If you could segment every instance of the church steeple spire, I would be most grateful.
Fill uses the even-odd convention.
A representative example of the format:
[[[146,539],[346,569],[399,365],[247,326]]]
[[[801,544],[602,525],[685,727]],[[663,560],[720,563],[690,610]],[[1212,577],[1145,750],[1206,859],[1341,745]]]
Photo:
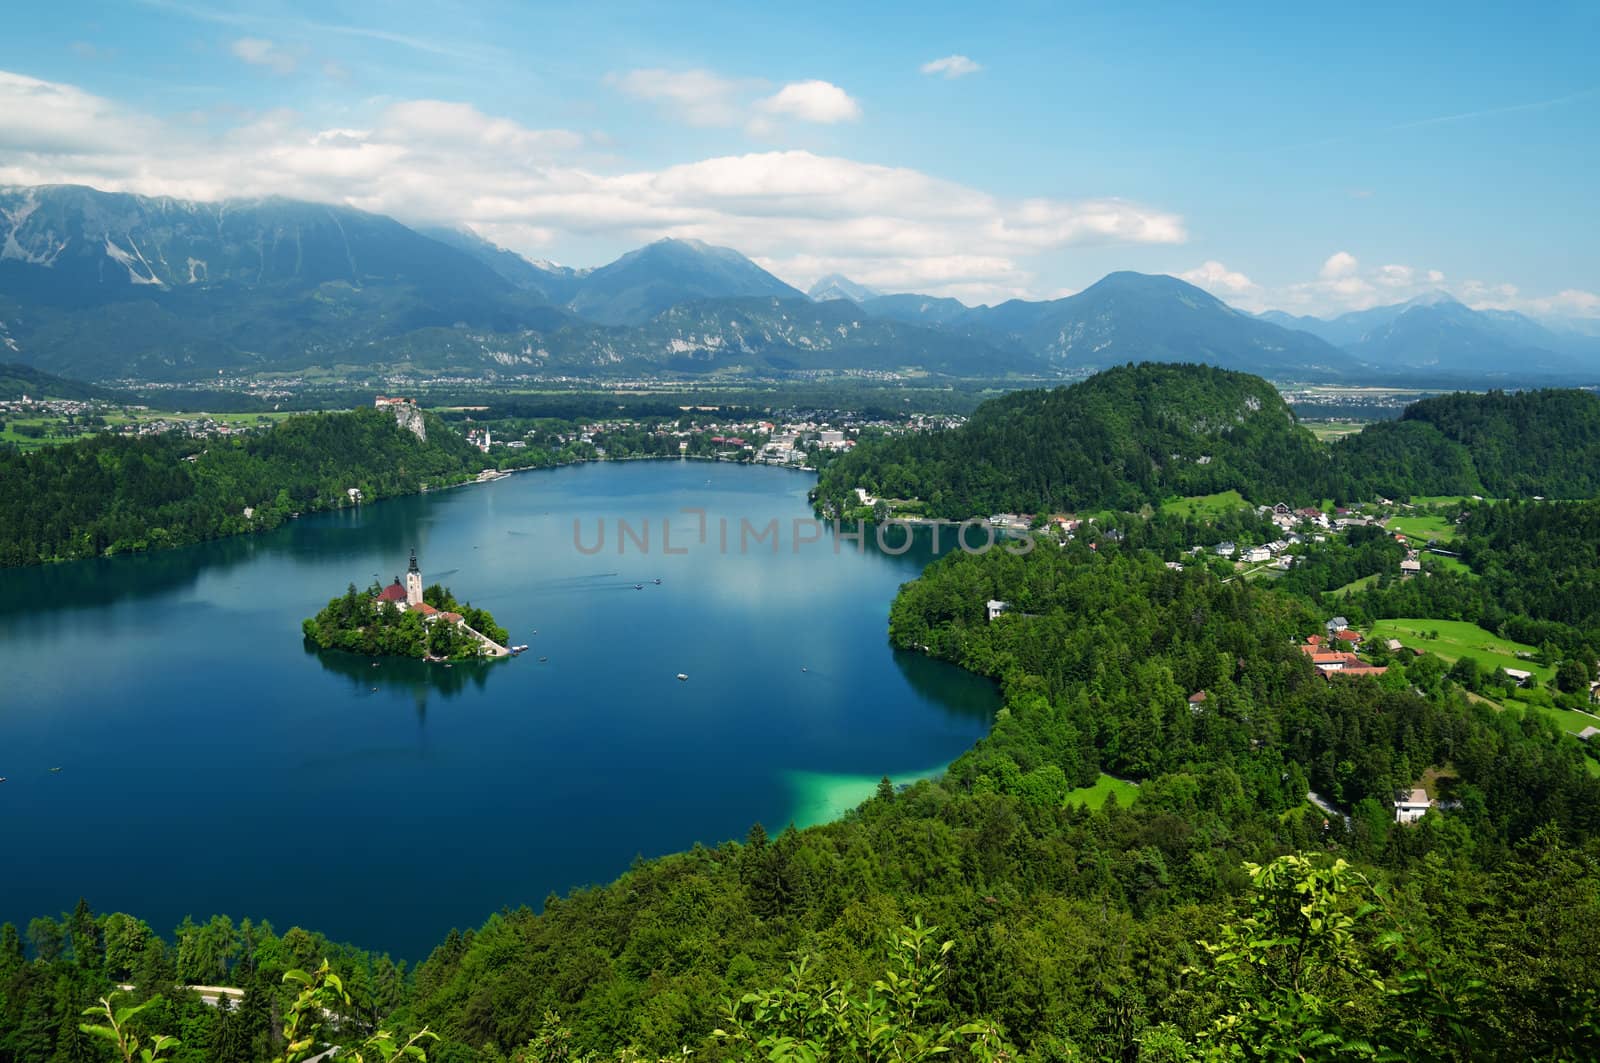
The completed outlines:
[[[411,552],[410,561],[406,577],[406,596],[408,606],[415,606],[423,602],[423,588],[422,579],[414,547]]]

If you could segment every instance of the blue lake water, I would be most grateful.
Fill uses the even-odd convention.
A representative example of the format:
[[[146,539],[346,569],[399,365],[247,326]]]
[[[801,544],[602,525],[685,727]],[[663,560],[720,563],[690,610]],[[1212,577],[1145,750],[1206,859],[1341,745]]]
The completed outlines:
[[[798,545],[793,520],[808,518],[806,473],[700,462],[636,462],[567,467],[300,520],[272,533],[144,556],[2,573],[0,623],[0,922],[68,911],[81,894],[98,911],[127,910],[167,933],[185,914],[251,916],[419,960],[454,926],[478,925],[490,912],[614,877],[635,858],[741,837],[758,820],[771,831],[834,814],[884,775],[903,778],[938,770],[988,730],[998,699],[987,681],[887,645],[887,611],[896,589],[930,560],[922,547],[898,557],[831,538]],[[299,624],[347,586],[400,575],[414,546],[425,578],[492,612],[528,654],[495,664],[442,665],[307,651]],[[776,546],[740,532],[778,520]],[[633,530],[619,551],[618,520]]]

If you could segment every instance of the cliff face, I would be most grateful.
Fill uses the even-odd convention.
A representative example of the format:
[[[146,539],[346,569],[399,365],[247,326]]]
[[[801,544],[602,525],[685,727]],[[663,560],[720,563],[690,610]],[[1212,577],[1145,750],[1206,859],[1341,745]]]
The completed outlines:
[[[427,442],[426,428],[421,410],[413,405],[406,404],[393,407],[398,426],[411,432],[422,442]]]

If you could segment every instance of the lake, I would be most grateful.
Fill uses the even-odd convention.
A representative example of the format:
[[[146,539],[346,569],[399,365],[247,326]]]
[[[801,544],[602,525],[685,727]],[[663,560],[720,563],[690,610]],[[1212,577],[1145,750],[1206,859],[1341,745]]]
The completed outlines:
[[[166,934],[186,915],[264,918],[417,961],[453,927],[476,926],[493,911],[613,878],[636,858],[742,837],[757,820],[770,831],[830,818],[864,797],[883,774],[901,781],[936,772],[987,732],[999,699],[988,681],[887,645],[887,612],[896,590],[931,559],[925,543],[900,556],[799,530],[813,476],[795,471],[702,462],[650,461],[575,466],[301,519],[270,533],[142,556],[5,572],[0,605],[0,850],[0,922],[69,911],[82,894],[98,912],[129,911]],[[513,660],[453,666],[309,651],[299,624],[347,587],[401,576],[414,547],[424,577],[489,610],[529,652]]]

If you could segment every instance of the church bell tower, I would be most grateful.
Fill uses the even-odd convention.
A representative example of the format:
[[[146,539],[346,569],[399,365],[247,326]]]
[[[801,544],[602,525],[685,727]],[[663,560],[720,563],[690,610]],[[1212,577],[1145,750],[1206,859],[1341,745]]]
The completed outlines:
[[[416,552],[414,548],[411,552],[409,566],[406,576],[406,599],[408,607],[413,607],[423,602],[423,583],[416,556]]]

